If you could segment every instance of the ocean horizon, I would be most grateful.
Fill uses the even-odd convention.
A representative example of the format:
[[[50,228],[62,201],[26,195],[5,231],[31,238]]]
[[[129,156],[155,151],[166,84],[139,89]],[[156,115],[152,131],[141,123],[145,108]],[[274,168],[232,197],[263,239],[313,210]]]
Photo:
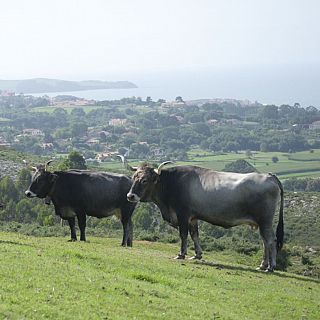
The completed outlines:
[[[298,70],[288,68],[275,70],[266,68],[254,70],[214,70],[210,72],[184,72],[172,74],[154,74],[146,76],[136,76],[126,80],[131,81],[137,85],[137,88],[123,89],[104,89],[77,91],[34,93],[31,95],[40,96],[47,95],[51,97],[59,95],[72,95],[81,98],[99,100],[114,100],[129,97],[140,97],[144,99],[149,96],[155,101],[161,98],[172,102],[177,96],[181,96],[184,100],[211,99],[217,98],[247,100],[264,104],[273,104],[278,105],[299,103],[304,107],[312,106],[320,108],[320,89],[319,91],[320,75],[319,68],[303,68]]]

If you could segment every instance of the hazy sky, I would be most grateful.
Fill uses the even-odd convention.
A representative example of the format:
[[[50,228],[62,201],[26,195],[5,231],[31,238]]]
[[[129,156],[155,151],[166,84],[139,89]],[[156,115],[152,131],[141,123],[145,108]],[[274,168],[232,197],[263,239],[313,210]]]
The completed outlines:
[[[0,79],[8,79],[38,77],[51,77],[69,79],[103,79],[107,80],[128,79],[136,74],[160,73],[211,68],[227,69],[284,66],[320,66],[320,0],[270,0],[266,1],[252,0],[180,0],[28,0],[0,0]]]

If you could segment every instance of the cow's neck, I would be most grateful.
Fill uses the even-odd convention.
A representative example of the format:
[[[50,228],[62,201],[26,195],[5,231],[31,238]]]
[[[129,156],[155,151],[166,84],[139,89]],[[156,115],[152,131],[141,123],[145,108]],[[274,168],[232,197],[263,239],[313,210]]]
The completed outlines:
[[[46,204],[50,204],[51,201],[54,202],[54,197],[55,189],[57,181],[57,178],[53,183],[53,184],[46,197],[45,198],[45,202]]]
[[[164,183],[160,180],[155,186],[154,192],[152,193],[151,197],[151,201],[153,202],[157,205],[161,212],[162,218],[171,224],[172,224],[169,206],[168,207],[168,202],[166,198],[166,187]]]

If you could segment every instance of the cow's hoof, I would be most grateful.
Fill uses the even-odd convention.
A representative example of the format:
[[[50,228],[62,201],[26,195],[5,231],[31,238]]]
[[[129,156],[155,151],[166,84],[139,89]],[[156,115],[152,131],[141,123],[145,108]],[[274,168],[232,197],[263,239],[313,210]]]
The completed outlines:
[[[266,271],[268,268],[268,266],[266,265],[261,265],[255,269],[258,271]]]
[[[190,256],[189,260],[201,260],[202,258],[201,254],[200,256],[198,255],[196,255],[191,257]]]
[[[174,259],[178,260],[182,260],[185,259],[185,255],[178,254]]]
[[[76,239],[72,239],[68,240],[68,242],[76,242],[78,240]]]
[[[268,268],[264,271],[267,273],[273,273],[274,272],[274,268]]]

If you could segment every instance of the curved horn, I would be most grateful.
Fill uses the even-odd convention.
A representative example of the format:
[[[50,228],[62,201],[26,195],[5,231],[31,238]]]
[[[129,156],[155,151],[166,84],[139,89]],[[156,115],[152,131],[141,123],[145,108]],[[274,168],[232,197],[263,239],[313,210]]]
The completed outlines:
[[[137,167],[133,167],[129,165],[127,161],[123,155],[117,155],[117,157],[119,157],[127,170],[132,171],[136,171],[137,169]]]
[[[174,162],[170,161],[166,161],[164,162],[163,162],[159,165],[157,169],[154,169],[155,173],[156,172],[159,176],[161,172],[161,170],[165,165],[170,164],[174,164]]]
[[[47,169],[50,164],[50,163],[54,161],[52,158],[51,160],[47,161],[45,165],[45,171],[47,171]]]

